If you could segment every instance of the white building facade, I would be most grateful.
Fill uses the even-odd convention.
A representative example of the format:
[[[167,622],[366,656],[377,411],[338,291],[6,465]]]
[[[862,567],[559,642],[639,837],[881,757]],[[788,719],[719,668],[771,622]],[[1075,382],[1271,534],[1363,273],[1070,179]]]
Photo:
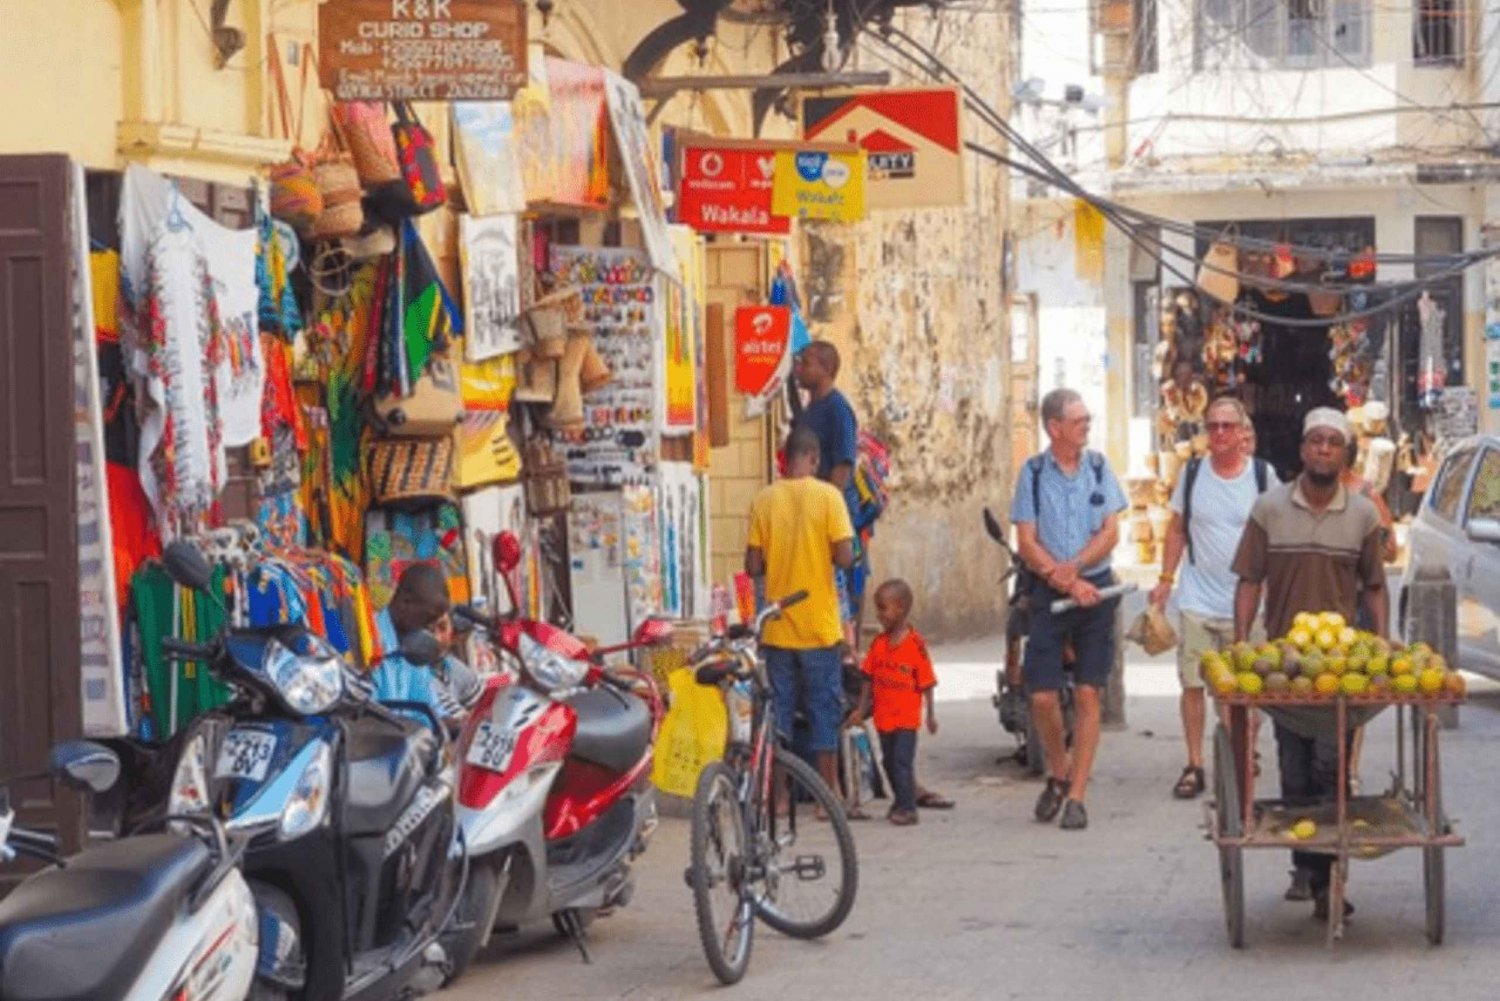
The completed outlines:
[[[1086,188],[1124,205],[1216,233],[1226,228],[1263,240],[1421,257],[1421,261],[1380,265],[1379,283],[1426,278],[1444,269],[1442,258],[1484,248],[1500,219],[1496,182],[1500,182],[1499,7],[1476,0],[1100,0],[1021,0],[1019,101],[1012,120]],[[1187,257],[1152,254],[1056,188],[1017,181],[1017,290],[1039,333],[1039,390],[1066,383],[1085,392],[1096,414],[1095,441],[1120,468],[1141,474],[1155,441],[1158,376],[1152,361],[1160,326],[1160,304],[1190,285],[1207,240],[1149,226],[1141,234],[1181,250]],[[1491,265],[1480,264],[1430,285],[1428,298],[1440,308],[1446,383],[1474,388],[1480,428],[1500,432],[1500,373],[1487,360],[1500,357],[1500,339],[1487,343],[1485,331],[1496,319]],[[1285,454],[1287,429],[1300,411],[1325,401],[1330,372],[1321,367],[1328,331],[1267,329],[1261,404],[1262,444]],[[1389,404],[1397,429],[1419,427],[1425,418],[1417,378],[1420,314],[1416,302],[1371,320],[1370,337],[1384,341],[1368,397]],[[1090,113],[1096,95],[1108,106]]]

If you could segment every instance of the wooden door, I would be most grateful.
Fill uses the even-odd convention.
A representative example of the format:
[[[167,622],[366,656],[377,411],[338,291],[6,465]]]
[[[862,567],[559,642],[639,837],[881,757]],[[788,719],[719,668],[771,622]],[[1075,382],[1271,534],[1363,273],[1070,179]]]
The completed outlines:
[[[45,769],[52,744],[78,735],[81,729],[79,597],[74,456],[74,390],[69,249],[70,163],[64,156],[0,157],[0,778]],[[48,780],[12,785],[11,799],[22,825],[59,830],[66,844],[76,841],[76,803]]]

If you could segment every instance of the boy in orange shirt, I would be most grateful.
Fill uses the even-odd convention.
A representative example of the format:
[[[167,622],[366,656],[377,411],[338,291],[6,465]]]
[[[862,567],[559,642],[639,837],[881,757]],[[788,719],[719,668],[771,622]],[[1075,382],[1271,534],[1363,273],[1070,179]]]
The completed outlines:
[[[884,582],[875,592],[874,603],[882,631],[872,642],[861,669],[865,677],[859,706],[852,718],[863,719],[873,697],[874,721],[880,739],[884,767],[892,787],[894,801],[888,819],[897,826],[907,826],[918,823],[915,772],[915,751],[925,703],[928,733],[938,733],[933,694],[936,679],[924,639],[907,621],[913,604],[913,592],[903,580],[895,579]]]

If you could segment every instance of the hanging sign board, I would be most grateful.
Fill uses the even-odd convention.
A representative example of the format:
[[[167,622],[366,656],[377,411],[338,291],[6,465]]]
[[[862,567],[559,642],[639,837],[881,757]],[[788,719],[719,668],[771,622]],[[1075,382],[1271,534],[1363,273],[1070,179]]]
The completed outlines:
[[[844,222],[858,221],[866,216],[866,161],[864,152],[856,147],[842,147],[835,149],[813,149],[802,147],[795,149],[784,149],[777,152],[774,170],[772,210],[779,215]]]
[[[527,12],[524,0],[327,0],[319,6],[319,81],[340,100],[398,100],[451,101],[508,99],[527,82]]]
[[[766,235],[787,235],[790,231],[790,218],[772,213],[772,193],[776,153],[787,146],[775,143],[746,141],[733,142],[679,134],[678,184],[676,205],[678,221],[701,232],[731,232]]]
[[[803,134],[808,141],[856,143],[867,156],[868,207],[873,210],[965,205],[960,92],[956,87],[941,88],[887,89],[805,97],[801,107]]]
[[[746,395],[757,396],[764,391],[776,374],[788,347],[791,322],[791,312],[786,306],[740,306],[736,312],[735,323],[735,371],[736,389]]]

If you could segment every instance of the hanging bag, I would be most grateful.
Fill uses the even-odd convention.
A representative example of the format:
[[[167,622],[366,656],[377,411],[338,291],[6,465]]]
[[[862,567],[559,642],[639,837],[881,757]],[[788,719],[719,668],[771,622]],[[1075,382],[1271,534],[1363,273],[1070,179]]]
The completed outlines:
[[[446,436],[427,438],[379,439],[371,442],[369,476],[371,494],[377,505],[421,504],[454,499],[453,440],[451,432]]]
[[[323,202],[323,210],[314,226],[310,237],[315,241],[332,241],[357,236],[364,226],[364,212],[361,201],[362,193],[359,179],[336,119],[330,115],[330,126],[320,150],[314,173]]]
[[[1238,235],[1238,228],[1230,224],[1210,246],[1200,267],[1196,283],[1197,287],[1217,302],[1232,305],[1239,295],[1239,256],[1238,246],[1235,239]]]
[[[381,185],[371,192],[371,204],[377,214],[388,221],[395,222],[432,211],[446,203],[447,195],[432,134],[418,121],[408,102],[394,102],[397,120],[391,127],[399,164],[400,178]]]
[[[271,212],[274,217],[288,223],[302,235],[309,234],[323,210],[323,200],[314,175],[314,156],[299,146],[305,102],[310,46],[304,45],[300,51],[302,71],[299,86],[299,103],[297,115],[293,116],[284,72],[279,41],[273,32],[267,38],[282,136],[293,144],[290,159],[271,167],[269,172]]]
[[[377,101],[339,101],[332,104],[332,112],[335,120],[341,128],[361,184],[366,190],[401,179],[396,147],[385,104]]]
[[[1329,276],[1324,274],[1322,287],[1311,287],[1308,291],[1309,308],[1313,315],[1319,317],[1331,317],[1336,315],[1341,311],[1343,304],[1343,294],[1341,290],[1327,285]]]

